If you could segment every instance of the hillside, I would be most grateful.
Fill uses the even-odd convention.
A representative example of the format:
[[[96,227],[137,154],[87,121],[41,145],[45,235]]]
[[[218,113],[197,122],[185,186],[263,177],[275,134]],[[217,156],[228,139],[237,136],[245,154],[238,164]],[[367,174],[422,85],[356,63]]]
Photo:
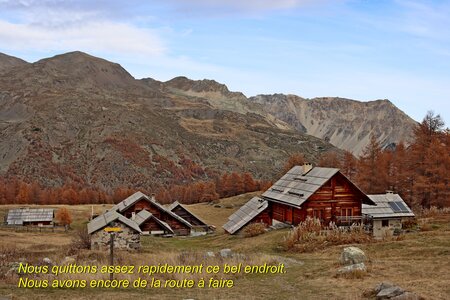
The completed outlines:
[[[417,123],[394,105],[388,100],[380,100],[365,102],[333,97],[306,99],[293,95],[274,94],[276,95],[260,95],[249,99],[249,101],[261,104],[265,112],[269,112],[279,119],[292,125],[300,131],[323,139],[342,149],[347,150],[358,156],[368,143],[372,134],[379,140],[383,147],[392,147],[402,141],[407,143],[411,141],[412,132]]]
[[[359,155],[368,143],[372,134],[379,140],[383,147],[392,147],[402,141],[407,143],[411,141],[411,137],[414,127],[417,123],[388,100],[380,100],[365,102],[334,97],[306,99],[295,95],[274,94],[270,95],[260,95],[248,98],[241,93],[229,91],[226,86],[210,80],[193,81],[183,77],[178,77],[162,84],[168,89],[178,94],[203,98],[216,108],[243,113],[257,113],[279,128],[285,128],[289,127],[299,132],[305,133],[325,140],[337,147],[351,152],[355,155]]]
[[[10,69],[0,77],[0,175],[17,177],[38,182],[46,186],[59,186],[69,181],[107,189],[118,186],[152,189],[162,185],[189,182],[196,178],[206,179],[214,174],[229,171],[249,171],[257,178],[272,178],[278,173],[287,157],[294,152],[303,152],[308,160],[315,161],[325,151],[340,151],[328,143],[306,134],[278,126],[263,116],[253,113],[241,113],[217,108],[201,98],[177,93],[170,88],[172,83],[175,87],[176,80],[166,86],[152,79],[136,80],[120,65],[79,52],[72,52]]]

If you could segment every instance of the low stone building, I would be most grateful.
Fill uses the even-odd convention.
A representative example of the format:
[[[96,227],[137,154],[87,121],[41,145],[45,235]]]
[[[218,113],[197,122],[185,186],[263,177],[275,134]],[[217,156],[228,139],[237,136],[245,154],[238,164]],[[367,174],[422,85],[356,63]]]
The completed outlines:
[[[386,194],[368,195],[368,196],[377,206],[362,205],[362,213],[371,217],[373,221],[372,226],[373,236],[378,239],[391,236],[397,231],[402,230],[402,221],[415,216],[412,211],[399,195],[388,191]]]
[[[142,232],[137,223],[114,211],[109,211],[104,214],[99,216],[88,223],[88,231],[91,241],[91,250],[102,250],[110,248],[110,235],[115,234],[114,243],[114,248],[134,250],[140,248],[140,235]],[[120,232],[109,233],[104,230],[107,227],[113,227],[120,228]]]

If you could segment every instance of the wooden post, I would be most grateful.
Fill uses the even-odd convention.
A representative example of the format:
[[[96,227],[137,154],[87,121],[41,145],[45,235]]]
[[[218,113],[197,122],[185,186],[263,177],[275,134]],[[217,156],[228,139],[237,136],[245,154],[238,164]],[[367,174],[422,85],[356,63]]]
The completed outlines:
[[[114,257],[113,259],[114,251],[114,232],[111,232],[110,235],[110,265],[113,266],[114,262]],[[113,272],[111,272],[110,275],[110,279],[112,282],[113,278]]]

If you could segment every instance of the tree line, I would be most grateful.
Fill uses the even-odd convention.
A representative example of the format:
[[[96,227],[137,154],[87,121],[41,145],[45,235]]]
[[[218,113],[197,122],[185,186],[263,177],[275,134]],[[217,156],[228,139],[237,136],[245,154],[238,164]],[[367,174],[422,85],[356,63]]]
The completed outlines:
[[[367,194],[385,193],[387,189],[397,193],[410,205],[428,208],[432,206],[441,207],[450,207],[450,190],[449,186],[450,178],[449,172],[450,168],[450,145],[449,129],[444,127],[445,125],[441,117],[429,111],[422,122],[415,128],[412,141],[408,146],[401,142],[393,149],[389,148],[383,149],[378,141],[372,136],[369,143],[364,150],[361,156],[357,159],[347,152],[341,157],[334,153],[329,153],[322,156],[319,162],[319,166],[340,168],[343,174],[353,181]]]
[[[99,188],[91,187],[86,187],[76,182],[68,183],[61,187],[43,187],[36,182],[28,183],[15,177],[11,178],[4,178],[0,177],[0,204],[69,204],[73,205],[82,204],[91,204],[118,203],[136,191],[135,189],[128,187],[119,187],[111,191],[106,191]],[[202,180],[180,185],[173,184],[166,187],[160,187],[153,190],[140,190],[147,194],[155,193],[156,198],[159,202],[164,204],[178,201],[187,204],[212,201],[220,198],[233,196],[244,193],[267,189],[271,184],[271,182],[260,180],[255,180],[251,174],[247,172],[242,174],[235,172],[231,173],[225,173],[209,180]]]

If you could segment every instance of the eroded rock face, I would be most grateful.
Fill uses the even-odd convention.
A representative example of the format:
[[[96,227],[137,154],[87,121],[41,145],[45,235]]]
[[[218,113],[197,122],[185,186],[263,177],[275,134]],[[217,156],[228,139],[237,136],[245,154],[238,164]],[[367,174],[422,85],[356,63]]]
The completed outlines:
[[[406,142],[410,141],[416,122],[399,109],[388,100],[379,100],[364,102],[334,97],[330,97],[307,99],[294,95],[275,94],[273,95],[259,95],[248,99],[253,103],[260,104],[264,112],[269,113],[279,119],[304,132],[328,141],[339,148],[347,150],[356,155],[360,154],[369,141],[372,134],[379,140],[383,147],[391,147],[401,141]]]
[[[341,265],[350,265],[364,263],[367,259],[367,258],[364,252],[360,249],[356,247],[346,247],[341,254],[340,261]]]

